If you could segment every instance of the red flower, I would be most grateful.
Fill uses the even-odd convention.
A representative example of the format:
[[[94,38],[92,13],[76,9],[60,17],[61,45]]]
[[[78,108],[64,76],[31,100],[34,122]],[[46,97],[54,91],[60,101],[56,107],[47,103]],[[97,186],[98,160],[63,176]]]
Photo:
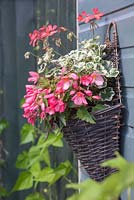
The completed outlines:
[[[90,90],[84,90],[84,91],[87,96],[92,96],[92,91]]]
[[[34,30],[33,33],[29,33],[30,41],[30,46],[31,44],[34,48],[36,46],[38,41],[40,38],[40,34],[38,30]]]
[[[31,44],[34,48],[36,46],[39,40],[41,40],[45,39],[45,38],[53,35],[58,32],[58,28],[57,25],[49,25],[47,26],[43,26],[38,30],[34,30],[33,33],[29,33],[30,41],[30,46]]]
[[[51,36],[58,32],[57,25],[52,25],[54,26],[50,25],[47,25],[49,26],[44,26],[39,29],[40,33],[40,39],[42,40],[47,37]]]
[[[73,100],[74,104],[79,105],[87,105],[88,104],[85,98],[85,96],[82,92],[77,92],[72,98],[72,102]]]
[[[100,100],[101,98],[101,96],[97,95],[96,96],[92,96],[93,99],[96,100]]]
[[[96,72],[95,72],[91,74],[92,80],[91,84],[92,83],[94,83],[98,86],[102,86],[104,82],[104,80],[102,76]]]
[[[80,79],[80,83],[85,86],[87,86],[92,83],[92,77],[89,75],[83,75]]]
[[[62,93],[67,90],[69,90],[67,89],[71,86],[71,82],[72,82],[69,78],[68,76],[63,76],[59,82],[57,84],[56,89],[56,93],[60,94],[61,93]]]
[[[103,12],[100,12],[98,8],[93,8],[92,10],[94,14],[94,18],[97,20],[100,20],[101,18],[104,14]]]
[[[79,14],[78,18],[77,18],[79,22],[82,22],[87,23],[94,19],[98,20],[102,19],[100,18],[105,14],[102,12],[100,12],[98,8],[94,8],[92,9],[93,13],[94,14],[88,14],[84,11],[80,14]]]
[[[29,83],[30,82],[34,82],[34,84],[36,84],[39,78],[39,74],[36,72],[31,72],[33,71],[29,72],[29,75],[32,76],[28,78]]]

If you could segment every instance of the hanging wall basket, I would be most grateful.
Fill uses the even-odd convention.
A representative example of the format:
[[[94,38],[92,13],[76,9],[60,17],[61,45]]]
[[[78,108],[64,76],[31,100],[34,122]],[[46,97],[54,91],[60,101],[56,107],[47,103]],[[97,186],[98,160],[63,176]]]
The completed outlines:
[[[76,156],[80,160],[82,168],[85,168],[91,178],[97,181],[101,181],[116,170],[105,167],[101,167],[100,164],[105,161],[114,157],[116,151],[119,151],[119,137],[120,119],[121,107],[122,109],[120,90],[119,75],[114,83],[114,87],[115,95],[109,107],[100,111],[93,113],[96,120],[96,124],[90,124],[86,122],[82,121],[78,119],[70,119],[67,124],[67,125],[64,129],[64,136],[66,140],[71,147]],[[115,68],[119,67],[118,41],[116,23],[112,22],[108,27],[105,41],[107,53],[107,58],[113,62]],[[112,39],[110,39],[111,35],[112,31]]]

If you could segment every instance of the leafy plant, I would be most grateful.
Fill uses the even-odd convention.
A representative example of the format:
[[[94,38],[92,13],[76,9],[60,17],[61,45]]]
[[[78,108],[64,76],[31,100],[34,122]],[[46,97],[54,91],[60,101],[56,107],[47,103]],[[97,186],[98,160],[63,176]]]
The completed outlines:
[[[52,167],[49,151],[49,148],[53,146],[53,147],[57,147],[61,148],[63,145],[62,138],[62,134],[60,130],[58,128],[48,135],[47,139],[43,132],[41,131],[29,124],[24,124],[21,130],[20,135],[21,141],[21,145],[27,144],[29,147],[20,153],[16,161],[16,167],[21,170],[14,186],[12,190],[12,192],[30,189],[30,188],[33,189],[33,192],[29,194],[26,198],[26,200],[34,199],[35,198],[39,199],[43,199],[47,198],[47,193],[43,191],[45,190],[49,191],[49,188],[57,181],[61,178],[67,176],[71,170],[72,166],[70,162],[68,161],[63,162],[56,166],[57,167]],[[39,193],[38,189],[40,186],[45,189],[42,189]]]
[[[76,190],[80,190],[80,193],[77,193],[67,199],[68,200],[91,200],[118,200],[119,197],[124,190],[127,190],[128,196],[128,200],[132,199],[131,198],[131,189],[134,188],[134,163],[129,162],[127,161],[122,157],[118,154],[117,153],[117,157],[111,160],[109,160],[103,163],[102,166],[105,167],[109,167],[117,169],[116,173],[113,174],[106,178],[103,182],[99,183],[89,179],[79,184],[69,184],[68,183],[67,188],[72,188]]]
[[[0,136],[2,136],[3,135],[5,130],[9,125],[7,121],[8,120],[2,119],[0,119]],[[7,197],[9,193],[8,192],[5,187],[3,187],[2,183],[0,186],[0,197],[2,198]],[[4,160],[1,156],[0,161],[0,168],[2,169],[5,164],[5,158]]]

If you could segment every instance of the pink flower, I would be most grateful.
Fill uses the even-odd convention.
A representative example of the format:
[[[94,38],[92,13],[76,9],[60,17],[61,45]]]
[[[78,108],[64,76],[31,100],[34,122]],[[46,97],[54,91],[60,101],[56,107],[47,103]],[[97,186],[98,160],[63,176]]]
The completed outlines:
[[[34,30],[33,33],[29,33],[30,41],[30,46],[31,44],[34,48],[36,46],[38,41],[40,38],[40,34],[38,30]]]
[[[66,68],[64,66],[61,70],[61,73],[63,76],[66,71]]]
[[[78,18],[77,18],[79,22],[82,22],[87,23],[93,19],[94,19],[94,16],[86,13],[87,12],[83,11],[81,12],[83,13],[79,14]]]
[[[32,76],[28,78],[29,83],[30,82],[34,82],[34,84],[36,84],[39,78],[39,74],[36,72],[31,71],[30,73],[29,71],[29,75]]]
[[[33,125],[34,125],[36,118],[39,117],[42,119],[44,119],[46,116],[46,107],[44,101],[44,95],[48,95],[50,91],[49,89],[39,89],[36,87],[32,85],[26,85],[26,95],[24,96],[25,100],[25,102],[22,106],[24,110],[24,114],[23,115],[26,119],[27,117],[28,122],[32,124]]]
[[[84,93],[88,96],[92,96],[92,91],[90,90],[84,90]]]
[[[94,18],[97,20],[100,20],[101,18],[104,14],[103,12],[100,12],[98,8],[93,8],[92,10],[94,14]]]
[[[83,85],[87,86],[92,83],[92,77],[89,75],[83,75],[80,79],[80,83]]]
[[[71,93],[70,94],[71,96],[75,94],[77,92],[73,90],[69,92]]]
[[[92,83],[94,83],[98,86],[102,86],[104,82],[104,80],[102,76],[96,72],[95,72],[91,74],[92,79]]]
[[[85,98],[85,96],[82,92],[78,92],[71,98],[74,103],[74,104],[79,105],[87,105],[88,104]]]
[[[71,82],[72,82],[69,78],[68,76],[63,76],[59,82],[57,83],[56,88],[56,93],[60,94],[61,93],[62,93],[67,90],[69,90],[67,89],[71,86]]]
[[[45,39],[45,38],[53,35],[58,32],[57,25],[52,25],[54,26],[51,25],[47,25],[49,26],[44,26],[39,29],[40,34],[40,38],[41,40]]]
[[[82,22],[87,23],[94,19],[98,20],[102,18],[101,17],[105,14],[104,13],[100,12],[98,8],[94,8],[92,9],[93,13],[94,14],[88,14],[84,11],[80,14],[79,14],[78,18],[77,18],[79,22]]]
[[[72,85],[73,89],[77,89],[76,90],[79,88],[78,83],[77,81],[74,81]]]
[[[73,73],[72,72],[69,76],[69,78],[72,78],[74,80],[78,80],[79,78],[77,74]]]
[[[95,95],[97,96],[92,96],[92,98],[96,100],[100,100],[101,98],[101,96]]]
[[[56,107],[55,105],[55,110],[56,112],[60,112],[60,113],[64,112],[66,107],[64,102],[60,99],[57,101]]]

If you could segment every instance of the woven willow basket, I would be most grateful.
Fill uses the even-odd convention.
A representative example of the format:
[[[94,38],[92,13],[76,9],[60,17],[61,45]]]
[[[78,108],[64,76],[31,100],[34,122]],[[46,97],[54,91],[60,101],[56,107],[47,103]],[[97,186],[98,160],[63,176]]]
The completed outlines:
[[[114,85],[115,96],[111,103],[109,107],[100,111],[93,113],[96,119],[96,124],[90,124],[86,122],[76,119],[70,119],[67,124],[67,126],[63,129],[64,137],[68,143],[71,147],[76,156],[81,162],[81,166],[85,168],[91,178],[97,181],[101,181],[116,170],[105,167],[101,167],[100,164],[105,161],[114,157],[115,155],[115,151],[119,151],[119,139],[120,117],[122,104],[121,103],[119,76],[118,76]],[[117,28],[115,22],[112,22],[108,27],[105,42],[107,46],[107,58],[114,63],[114,67],[118,68],[119,64],[118,47]],[[111,33],[112,29],[112,42],[110,39]]]

